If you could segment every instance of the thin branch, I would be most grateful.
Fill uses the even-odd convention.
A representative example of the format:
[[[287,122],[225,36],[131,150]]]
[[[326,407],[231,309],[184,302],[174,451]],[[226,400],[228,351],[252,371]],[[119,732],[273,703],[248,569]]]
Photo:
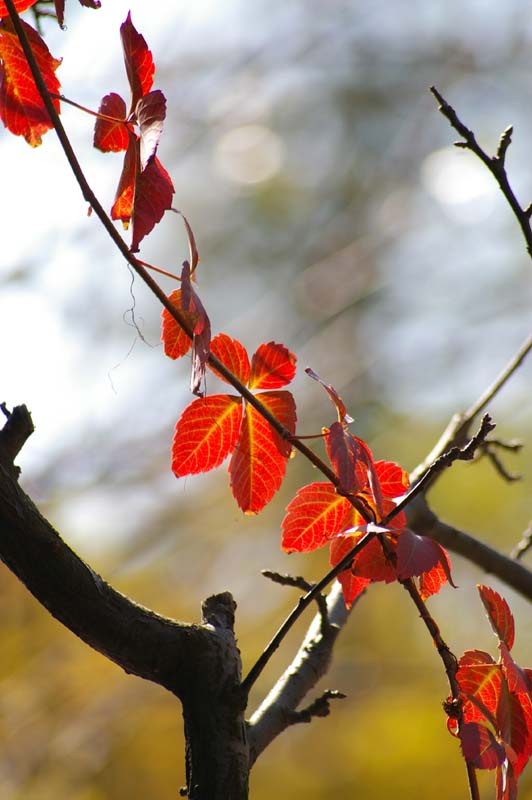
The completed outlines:
[[[281,585],[299,589],[305,592],[310,592],[314,587],[314,583],[308,581],[301,576],[292,576],[287,574],[283,574],[269,570],[264,569],[260,571],[263,576]],[[326,599],[323,594],[319,593],[314,597],[319,609],[322,617],[322,625],[328,625],[328,616]]]
[[[299,705],[328,670],[332,656],[332,652],[338,636],[349,618],[351,611],[346,609],[340,584],[335,582],[327,597],[327,610],[328,626],[324,632],[321,612],[317,613],[313,619],[295,657],[250,719],[248,727],[248,738],[250,749],[250,763],[254,763],[258,757],[274,739],[295,722],[303,721],[298,715],[297,709]]]
[[[517,199],[510,185],[504,165],[506,151],[510,143],[512,129],[507,129],[502,135],[496,156],[490,156],[481,148],[476,139],[474,132],[468,128],[459,118],[453,107],[449,105],[442,95],[435,87],[431,87],[430,91],[438,102],[440,111],[450,124],[462,137],[463,141],[454,144],[463,149],[467,149],[474,153],[485,165],[494,177],[511,208],[518,222],[524,236],[528,253],[532,258],[532,230],[528,209],[524,209]]]

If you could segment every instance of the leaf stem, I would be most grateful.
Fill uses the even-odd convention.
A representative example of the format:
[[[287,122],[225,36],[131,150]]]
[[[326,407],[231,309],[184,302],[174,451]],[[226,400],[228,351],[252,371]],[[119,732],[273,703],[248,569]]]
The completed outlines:
[[[47,92],[51,98],[59,100],[76,108],[90,115],[102,120],[115,124],[122,124],[127,125],[127,120],[96,112],[70,99],[63,95],[52,92]]]

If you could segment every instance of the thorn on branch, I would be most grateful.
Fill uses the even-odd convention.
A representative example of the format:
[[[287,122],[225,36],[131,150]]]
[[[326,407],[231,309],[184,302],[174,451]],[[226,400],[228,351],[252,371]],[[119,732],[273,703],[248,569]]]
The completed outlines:
[[[310,723],[314,717],[327,717],[330,713],[330,700],[345,699],[346,695],[336,690],[325,690],[323,694],[317,698],[307,707],[299,711],[292,712],[289,716],[288,724]]]
[[[274,582],[284,586],[288,586],[294,588],[298,588],[306,593],[310,592],[314,588],[315,584],[306,580],[301,576],[292,576],[288,574],[283,574],[268,570],[261,570],[261,574]],[[322,622],[322,626],[329,626],[328,612],[326,600],[324,594],[318,593],[315,598],[321,615]]]

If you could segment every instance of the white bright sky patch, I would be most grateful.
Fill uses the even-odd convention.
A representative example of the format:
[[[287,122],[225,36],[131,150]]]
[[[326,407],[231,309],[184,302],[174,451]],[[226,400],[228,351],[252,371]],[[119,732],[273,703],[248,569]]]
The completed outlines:
[[[233,129],[223,135],[217,145],[215,152],[215,165],[220,174],[232,181],[242,184],[255,184],[271,179],[278,171],[283,161],[283,143],[279,136],[267,127],[260,125],[244,125]]]
[[[446,148],[432,152],[424,161],[422,167],[422,179],[427,190],[443,205],[459,205],[469,203],[488,196],[495,196],[497,189],[494,180],[483,164],[470,153],[460,153],[455,149]]]

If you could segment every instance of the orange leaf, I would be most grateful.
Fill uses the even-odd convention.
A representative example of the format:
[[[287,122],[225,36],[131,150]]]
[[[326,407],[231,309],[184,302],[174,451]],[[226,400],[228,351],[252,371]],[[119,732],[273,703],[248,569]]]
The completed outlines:
[[[205,472],[219,466],[234,448],[239,433],[242,415],[242,401],[238,397],[226,395],[214,395],[195,400],[185,409],[176,426],[172,449],[172,469],[176,477]]]
[[[409,487],[409,477],[408,473],[395,463],[381,460],[373,463],[378,478],[382,493],[386,497],[393,498],[401,496],[406,492]]]
[[[185,355],[190,349],[192,345],[192,341],[179,325],[165,307],[162,312],[162,330],[161,339],[164,345],[164,354],[173,359],[176,359]],[[182,310],[181,295],[181,289],[176,289],[169,295],[169,299],[183,315],[193,330],[198,318],[198,313],[186,311]]]
[[[240,508],[246,513],[258,513],[271,499],[282,483],[286,468],[286,463],[292,446],[280,436],[254,407],[247,403],[243,420],[240,436],[229,466],[231,489]],[[296,415],[295,403],[290,391],[274,391],[258,394],[257,398],[291,433],[295,433]]]
[[[8,129],[16,135],[22,135],[33,148],[42,143],[42,136],[53,127],[50,118],[38,91],[17,35],[9,19],[0,20],[0,117]],[[47,87],[50,92],[57,94],[61,88],[55,72],[61,62],[53,57],[39,34],[21,19],[22,24]],[[60,107],[58,99],[52,99],[55,107],[59,113]]]
[[[19,14],[23,12],[29,8],[37,2],[37,0],[14,0],[14,4],[16,9]],[[5,5],[5,3],[0,0],[0,19],[9,16],[9,13]]]
[[[111,216],[113,220],[121,220],[126,230],[129,225],[132,216],[135,197],[135,186],[137,171],[138,153],[137,136],[129,131],[128,135],[129,141],[124,159],[122,171],[116,193],[114,203],[111,210]]]
[[[152,89],[155,68],[152,55],[143,36],[136,30],[131,21],[131,16],[129,12],[126,20],[121,26],[120,30],[124,55],[125,65],[131,91],[131,99],[130,114],[134,111],[140,98]]]
[[[499,638],[501,642],[504,642],[509,650],[511,650],[514,642],[514,619],[509,607],[505,599],[495,591],[489,587],[484,585],[476,585],[482,601],[485,607],[492,629]]]
[[[423,573],[419,579],[419,588],[422,599],[425,600],[430,596],[438,593],[444,584],[448,582],[448,572],[450,572],[450,563],[446,552],[444,550],[448,568],[445,570],[441,562],[428,571]]]
[[[286,552],[309,552],[324,545],[341,530],[347,515],[351,507],[347,499],[337,494],[332,484],[316,482],[306,486],[299,490],[287,507],[287,513],[282,524],[282,549]]]
[[[115,93],[111,93],[103,97],[97,112],[116,119],[113,123],[112,121],[98,118],[95,124],[93,142],[93,146],[103,152],[119,152],[128,149],[129,137],[128,131],[132,129],[126,124],[126,106],[124,101],[121,96]]]
[[[251,374],[249,380],[249,389],[276,389],[288,384],[294,377],[296,370],[296,356],[283,345],[273,342],[260,344],[252,358],[251,365]]]
[[[250,372],[250,364],[246,350],[242,344],[237,340],[230,337],[224,333],[219,333],[211,340],[211,351],[238,379],[243,385],[248,383]],[[226,379],[219,373],[213,369],[213,372],[224,381]]]

